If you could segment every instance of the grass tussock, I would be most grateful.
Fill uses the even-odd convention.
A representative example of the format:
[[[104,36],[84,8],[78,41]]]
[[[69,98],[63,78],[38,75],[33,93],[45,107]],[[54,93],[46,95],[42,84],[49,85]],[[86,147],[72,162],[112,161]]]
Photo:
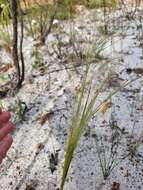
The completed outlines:
[[[106,106],[106,112],[108,108],[107,106],[110,101],[112,96],[121,90],[121,87],[110,93],[98,106],[97,101],[99,97],[100,97],[101,93],[105,87],[108,80],[106,77],[102,82],[101,82],[97,88],[93,88],[92,83],[92,79],[89,80],[89,75],[88,77],[89,71],[89,66],[87,66],[84,77],[83,78],[81,83],[81,87],[77,94],[75,101],[75,106],[71,123],[70,131],[68,139],[65,157],[64,161],[63,172],[61,182],[60,190],[63,190],[71,163],[72,160],[74,155],[75,150],[81,137],[92,117],[96,115],[98,111],[102,111],[104,106],[105,108]],[[127,83],[122,86],[123,87],[124,87],[129,83]],[[94,91],[92,90],[95,89]]]

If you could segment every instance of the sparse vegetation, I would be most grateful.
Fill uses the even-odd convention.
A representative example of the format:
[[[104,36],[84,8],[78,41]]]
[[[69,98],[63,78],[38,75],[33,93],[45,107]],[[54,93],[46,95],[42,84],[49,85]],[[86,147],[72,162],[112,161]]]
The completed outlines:
[[[14,138],[14,143],[13,148],[7,157],[4,164],[0,170],[0,186],[1,190],[6,190],[10,188],[23,189],[58,189],[62,190],[67,189],[100,189],[104,186],[105,189],[120,190],[120,182],[124,181],[122,185],[124,189],[131,189],[131,184],[135,183],[135,187],[139,189],[140,183],[138,179],[142,180],[143,143],[142,118],[142,79],[143,75],[142,62],[142,39],[143,29],[142,22],[143,18],[141,13],[143,8],[140,0],[131,1],[113,0],[40,0],[0,0],[0,108],[12,112],[12,120],[18,127],[13,134]],[[8,185],[4,179],[3,173],[7,175],[7,180],[11,179],[11,169],[16,177]],[[136,167],[136,177],[134,173],[134,167]]]

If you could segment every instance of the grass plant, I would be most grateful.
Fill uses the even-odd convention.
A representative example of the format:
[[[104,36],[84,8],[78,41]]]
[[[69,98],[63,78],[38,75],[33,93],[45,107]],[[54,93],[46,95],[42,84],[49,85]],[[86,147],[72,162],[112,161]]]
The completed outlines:
[[[97,104],[97,99],[100,97],[101,93],[105,86],[107,81],[106,77],[99,85],[95,90],[93,90],[92,81],[92,79],[89,80],[89,75],[88,77],[90,65],[88,65],[87,64],[85,73],[81,83],[81,87],[78,93],[77,94],[75,101],[75,107],[73,113],[70,130],[67,145],[64,161],[63,171],[62,176],[60,188],[60,190],[63,190],[71,163],[72,160],[74,156],[74,153],[79,141],[89,122],[96,113],[110,100],[112,96],[118,92],[122,88],[117,88],[116,90],[112,92],[98,105]],[[129,83],[126,83],[126,84],[122,86],[125,86]]]
[[[119,148],[119,147],[123,138],[123,134],[119,127],[117,125],[116,121],[111,121],[109,125],[111,132],[110,143],[105,142],[103,137],[100,137],[100,140],[97,134],[95,139],[96,143],[97,153],[100,165],[104,180],[106,180],[109,176],[115,167],[121,163],[125,158],[127,156],[119,158],[119,152],[118,154]]]

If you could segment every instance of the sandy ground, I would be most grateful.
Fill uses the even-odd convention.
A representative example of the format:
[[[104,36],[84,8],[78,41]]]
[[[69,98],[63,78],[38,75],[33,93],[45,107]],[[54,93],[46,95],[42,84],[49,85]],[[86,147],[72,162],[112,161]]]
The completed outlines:
[[[108,85],[105,92],[101,93],[101,97],[105,97],[108,92],[121,85],[124,81],[128,80],[137,79],[112,98],[112,106],[105,114],[99,113],[89,124],[76,150],[69,173],[65,189],[66,190],[141,190],[143,186],[143,154],[142,137],[143,131],[142,127],[143,121],[143,79],[143,27],[141,21],[143,24],[142,10],[137,14],[131,22],[127,18],[120,16],[120,10],[109,15],[109,21],[113,16],[117,20],[109,23],[110,35],[108,35],[108,40],[107,47],[104,51],[103,55],[110,59],[111,65],[109,69],[111,73],[111,80]],[[52,44],[55,40],[54,34],[50,34],[48,38],[45,46],[40,49],[43,56],[43,62],[49,67],[42,77],[37,70],[31,69],[34,62],[34,57],[32,57],[33,45],[31,38],[26,38],[24,48],[26,63],[26,80],[22,88],[14,98],[10,96],[4,99],[3,103],[6,108],[14,107],[17,103],[18,99],[26,103],[28,108],[23,121],[17,122],[17,127],[14,133],[14,143],[6,158],[0,168],[0,190],[58,190],[59,184],[61,177],[63,160],[66,146],[66,142],[74,103],[74,96],[79,83],[79,78],[81,71],[80,67],[75,71],[68,70],[64,69],[71,66],[64,57],[62,61],[66,61],[64,66],[52,50]],[[101,11],[92,11],[84,10],[75,20],[75,30],[77,35],[77,39],[81,42],[81,47],[83,40],[86,44],[86,39],[94,39],[94,38],[103,24],[100,18]],[[65,33],[61,35],[61,41],[66,45],[69,39],[69,21],[59,22],[60,26]],[[103,174],[101,166],[101,162],[105,164],[104,155],[107,162],[105,169],[111,164],[112,160],[116,166],[107,179],[103,179]],[[92,71],[95,76],[94,80],[100,82],[103,75],[96,72],[96,62],[92,67]],[[113,144],[116,148],[116,154],[112,158],[111,151]],[[132,156],[127,156],[134,148],[134,144],[137,147]],[[5,53],[1,50],[2,59],[5,60]],[[47,50],[51,51],[51,57],[47,52]],[[98,161],[101,155],[102,161]],[[57,72],[54,70],[61,70]]]

